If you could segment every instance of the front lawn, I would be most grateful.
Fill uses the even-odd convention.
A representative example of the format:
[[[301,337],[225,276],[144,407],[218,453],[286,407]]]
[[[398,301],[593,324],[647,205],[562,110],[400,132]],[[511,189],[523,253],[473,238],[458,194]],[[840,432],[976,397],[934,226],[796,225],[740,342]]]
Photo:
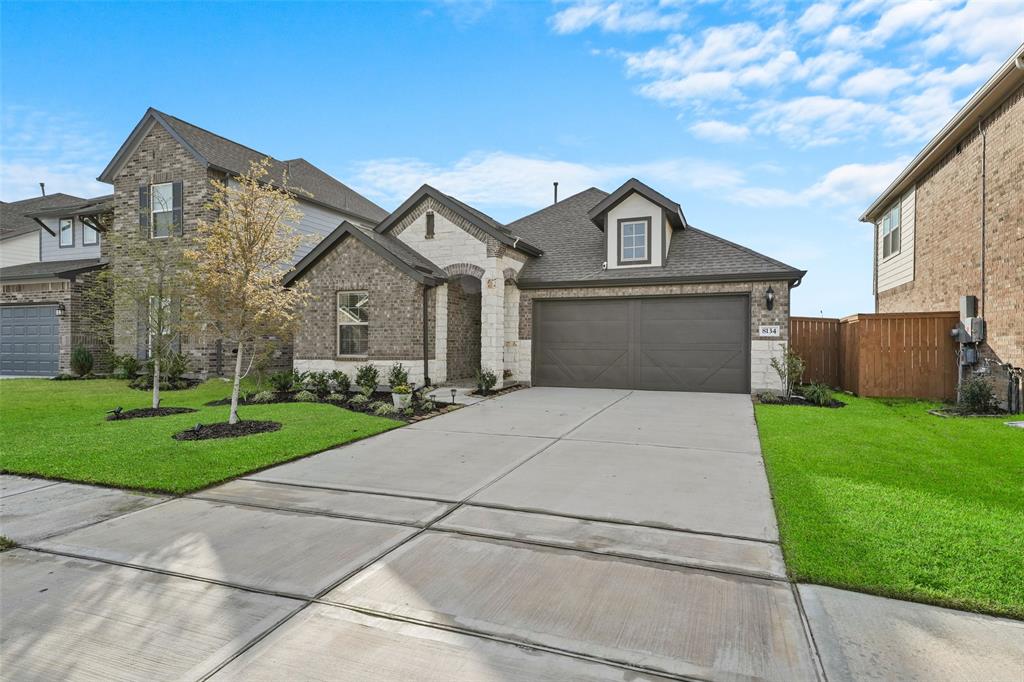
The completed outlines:
[[[889,401],[841,396],[848,406],[837,410],[757,404],[756,415],[779,522],[784,554],[793,579],[1006,616],[1024,619],[1024,430],[1004,426],[1009,417],[945,419],[926,414],[933,404],[917,401]]]
[[[162,406],[198,408],[198,412],[153,418],[107,421],[105,411],[121,405],[125,410],[150,406],[150,393],[129,389],[124,381],[108,380],[63,381],[23,379],[0,381],[0,471],[146,490],[176,493],[193,491],[239,475],[401,426],[401,422],[353,412],[326,404],[288,403],[240,407],[241,419],[279,421],[284,426],[275,432],[229,439],[177,441],[170,436],[197,423],[226,422],[229,406],[205,407],[204,403],[230,395],[230,383],[214,379],[192,389],[162,393]]]

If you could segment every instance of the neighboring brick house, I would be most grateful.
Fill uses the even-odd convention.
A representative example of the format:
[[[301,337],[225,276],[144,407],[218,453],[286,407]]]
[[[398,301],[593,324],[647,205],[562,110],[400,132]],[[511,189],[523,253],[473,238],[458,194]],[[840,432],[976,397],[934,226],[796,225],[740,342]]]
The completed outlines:
[[[507,225],[429,186],[422,187],[373,229],[344,223],[296,265],[285,282],[305,281],[312,292],[295,337],[294,362],[297,369],[340,369],[350,372],[366,361],[385,369],[396,360],[410,368],[413,381],[439,383],[471,380],[480,367],[506,379],[551,386],[607,387],[744,393],[778,386],[778,378],[769,368],[770,359],[783,353],[788,338],[789,294],[806,273],[688,225],[680,206],[634,178],[610,194],[593,187]]]
[[[100,256],[102,233],[112,211],[111,196],[84,199],[63,194],[52,195],[3,204],[2,221],[4,239],[0,246],[4,264],[0,271],[0,376],[47,376],[69,371],[71,350],[82,345],[93,352],[96,371],[106,370],[106,350],[109,339],[109,309],[105,301],[87,293],[96,280],[96,271],[104,266]]]
[[[1024,50],[1019,50],[969,100],[860,217],[875,226],[874,289],[877,313],[959,311],[961,296],[976,296],[979,316],[986,321],[985,341],[980,348],[982,361],[973,368],[996,376],[998,394],[1005,397],[1007,366],[1024,367]]]
[[[299,191],[298,204],[303,216],[295,228],[308,239],[295,255],[298,260],[343,220],[363,225],[375,225],[387,212],[303,159],[281,161],[164,113],[149,108],[98,179],[114,185],[112,230],[129,239],[159,239],[170,231],[187,238],[195,234],[199,219],[208,214],[206,207],[212,196],[211,179],[228,180],[249,170],[250,162],[271,159],[269,182],[280,183],[287,174],[288,186]],[[233,369],[232,349],[210,334],[206,339],[197,334],[185,339],[181,349],[190,355],[190,370],[203,375],[218,375]],[[120,311],[114,316],[116,352],[147,355],[146,330],[141,321],[144,311]],[[291,348],[288,340],[280,342],[274,362],[286,368],[291,366]],[[132,267],[111,247],[102,252],[112,268]]]

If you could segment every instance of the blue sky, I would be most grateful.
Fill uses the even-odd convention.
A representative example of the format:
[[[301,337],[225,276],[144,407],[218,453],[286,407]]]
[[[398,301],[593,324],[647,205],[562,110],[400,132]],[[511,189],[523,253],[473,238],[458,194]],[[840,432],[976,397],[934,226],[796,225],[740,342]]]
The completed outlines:
[[[563,197],[593,185],[609,190],[635,175],[681,203],[691,223],[810,271],[793,298],[793,313],[839,315],[872,310],[870,228],[856,221],[863,209],[1024,38],[1024,3],[1014,0],[895,2],[884,0],[784,4],[759,1],[661,2],[466,3],[4,3],[0,5],[2,118],[0,200],[34,196],[42,179],[50,191],[92,196],[109,190],[94,180],[149,105],[282,159],[303,156],[390,209],[425,181],[507,221],[549,204],[554,179]]]

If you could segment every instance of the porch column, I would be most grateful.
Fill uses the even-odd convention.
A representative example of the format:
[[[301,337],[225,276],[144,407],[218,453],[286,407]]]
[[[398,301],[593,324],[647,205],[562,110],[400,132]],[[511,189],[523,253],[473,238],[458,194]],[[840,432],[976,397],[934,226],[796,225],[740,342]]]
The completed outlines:
[[[481,367],[494,373],[500,386],[504,367],[504,349],[505,337],[504,320],[505,316],[504,305],[504,276],[497,259],[492,259],[485,271],[481,285]]]

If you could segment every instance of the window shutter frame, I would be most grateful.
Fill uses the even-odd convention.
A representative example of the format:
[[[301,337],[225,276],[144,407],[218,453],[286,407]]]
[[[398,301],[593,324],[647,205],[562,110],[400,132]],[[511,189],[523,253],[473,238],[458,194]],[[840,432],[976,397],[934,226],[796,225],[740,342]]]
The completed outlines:
[[[172,204],[174,231],[177,236],[183,236],[183,181],[176,181],[172,183]]]
[[[150,222],[151,218],[150,213],[150,187],[147,183],[139,186],[138,198],[139,216],[139,229],[142,237],[147,238],[151,237]]]

